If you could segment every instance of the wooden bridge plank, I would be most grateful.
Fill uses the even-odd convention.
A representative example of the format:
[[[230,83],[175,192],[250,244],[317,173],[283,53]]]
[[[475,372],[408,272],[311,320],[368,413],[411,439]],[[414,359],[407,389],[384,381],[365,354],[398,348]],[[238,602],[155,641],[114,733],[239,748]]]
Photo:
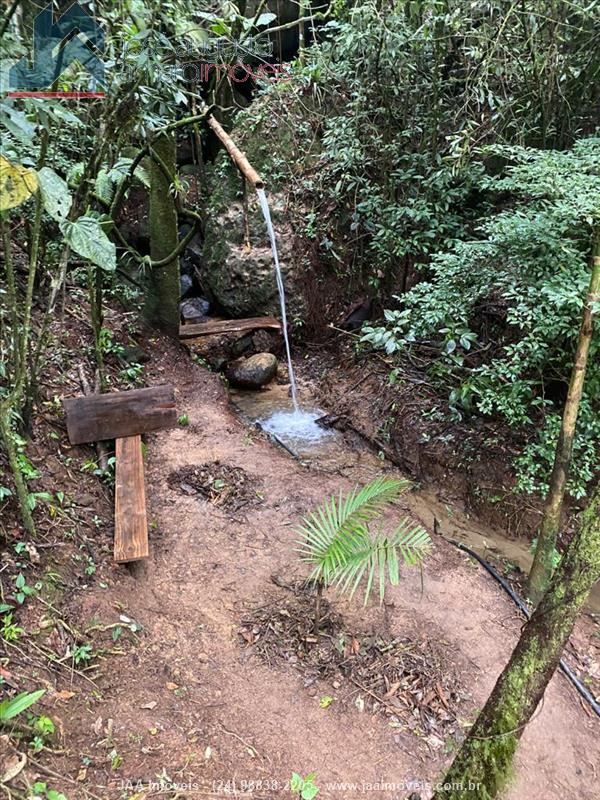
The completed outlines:
[[[273,317],[260,317],[235,320],[219,320],[193,324],[181,325],[179,331],[180,339],[189,339],[214,334],[236,332],[249,330],[270,329],[281,330],[281,322],[277,319]]]
[[[65,399],[64,404],[67,417],[67,428],[70,441],[74,444],[120,438],[176,426],[177,422],[177,414],[173,387],[168,385],[148,388],[101,394],[97,394]]]
[[[119,563],[127,562],[147,557],[149,553],[144,474],[141,435],[135,435],[116,439],[115,488],[115,515],[114,560]]]

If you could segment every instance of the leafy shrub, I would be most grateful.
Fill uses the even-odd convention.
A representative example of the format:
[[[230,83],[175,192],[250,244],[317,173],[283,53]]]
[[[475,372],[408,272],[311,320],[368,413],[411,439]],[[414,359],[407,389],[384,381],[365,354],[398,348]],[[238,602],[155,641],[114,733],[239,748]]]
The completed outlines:
[[[496,148],[495,152],[514,161],[502,177],[486,179],[486,185],[505,199],[508,191],[515,205],[483,220],[479,228],[480,238],[459,242],[431,259],[430,278],[399,299],[400,309],[386,311],[386,325],[363,327],[363,341],[390,354],[406,354],[412,349],[432,345],[436,358],[428,369],[439,385],[447,388],[449,407],[463,418],[473,412],[500,416],[511,426],[537,433],[516,461],[519,490],[545,492],[560,424],[561,401],[568,385],[590,271],[588,262],[592,232],[600,222],[600,139],[590,138],[579,141],[570,152]],[[599,465],[600,439],[600,332],[596,331],[591,352],[585,392],[581,405],[569,492],[580,498]]]

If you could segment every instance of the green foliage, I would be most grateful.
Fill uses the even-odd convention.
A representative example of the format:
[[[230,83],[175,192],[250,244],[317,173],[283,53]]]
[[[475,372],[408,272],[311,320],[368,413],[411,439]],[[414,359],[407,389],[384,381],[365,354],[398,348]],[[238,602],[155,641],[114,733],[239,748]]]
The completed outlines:
[[[316,251],[319,265],[350,279],[349,286],[384,288],[413,281],[415,271],[438,250],[471,233],[476,218],[486,211],[488,200],[482,188],[483,167],[473,156],[483,144],[498,142],[563,147],[581,130],[595,129],[595,89],[600,73],[600,61],[592,57],[598,10],[582,2],[557,4],[544,0],[526,11],[509,0],[500,0],[491,11],[486,2],[385,4],[367,1],[343,5],[320,31],[320,44],[306,50],[288,81],[273,84],[238,117],[236,132],[253,163],[268,176],[270,185],[290,191],[299,209],[298,231]]]
[[[365,582],[364,604],[368,602],[375,579],[378,583],[380,601],[383,601],[387,576],[392,585],[397,585],[399,580],[399,557],[408,565],[420,564],[430,547],[431,541],[424,529],[404,518],[391,534],[371,531],[370,527],[408,486],[408,482],[382,477],[361,488],[356,488],[346,496],[333,497],[304,519],[297,532],[303,537],[299,542],[300,557],[313,568],[309,577],[311,581],[327,586],[334,585],[343,593],[348,592],[351,598],[364,578]]]
[[[52,169],[48,167],[42,167],[38,172],[38,179],[44,207],[45,211],[57,222],[61,222],[66,219],[72,204],[72,198],[66,182]]]
[[[47,783],[39,781],[31,785],[31,794],[27,796],[33,800],[41,798],[45,800],[68,800],[68,798],[62,793],[48,787]]]
[[[2,617],[0,628],[0,636],[7,642],[14,642],[18,640],[23,632],[23,629],[13,622],[13,613],[5,613]],[[0,614],[3,609],[5,610],[11,607],[10,606],[0,606]]]
[[[318,795],[320,789],[315,785],[316,772],[313,772],[303,777],[299,773],[293,772],[290,782],[290,790],[304,800],[311,800]]]
[[[34,594],[41,589],[42,585],[39,581],[33,587],[27,584],[25,577],[21,572],[15,578],[15,599],[18,604],[21,605],[25,602],[26,598]]]
[[[457,418],[468,418],[471,414],[498,415],[511,426],[530,433],[531,439],[516,460],[518,490],[545,492],[560,426],[561,404],[569,379],[580,324],[582,305],[589,282],[589,256],[592,231],[600,222],[600,139],[579,140],[571,151],[562,152],[515,148],[494,148],[493,153],[513,161],[500,176],[485,179],[486,188],[511,201],[510,207],[481,221],[477,238],[459,242],[432,258],[429,278],[397,300],[400,309],[385,311],[386,325],[363,327],[363,342],[405,360],[412,353],[434,352],[428,368],[431,378],[448,393],[448,406]],[[600,440],[600,331],[596,331],[591,352],[585,391],[581,406],[569,492],[576,497],[582,497],[599,464]]]
[[[72,655],[73,660],[76,665],[89,662],[93,656],[93,649],[91,645],[80,645],[74,648]]]
[[[36,702],[45,694],[45,690],[41,689],[30,693],[26,692],[21,693],[12,698],[7,698],[0,703],[0,724],[5,723],[25,711]]]
[[[60,228],[68,243],[74,251],[95,265],[106,271],[114,271],[116,267],[116,249],[102,228],[100,222],[97,218],[89,216],[81,216],[72,222],[67,219],[61,223]]]

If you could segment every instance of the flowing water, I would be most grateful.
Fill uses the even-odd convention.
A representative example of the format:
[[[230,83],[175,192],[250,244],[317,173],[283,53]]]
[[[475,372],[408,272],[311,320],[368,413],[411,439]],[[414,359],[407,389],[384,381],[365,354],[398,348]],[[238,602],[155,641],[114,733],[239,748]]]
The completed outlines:
[[[273,384],[259,392],[230,389],[231,399],[238,410],[247,421],[260,424],[261,428],[267,432],[271,433],[301,459],[316,459],[321,463],[323,459],[327,460],[340,448],[340,444],[337,431],[320,426],[315,421],[326,413],[311,403],[303,403],[303,408],[297,411],[291,408],[288,386]],[[330,447],[338,439],[337,448]]]
[[[303,410],[298,413],[291,410],[287,386],[272,384],[267,388],[257,391],[230,390],[232,402],[246,421],[259,423],[264,430],[274,434],[301,459],[316,468],[341,475],[358,484],[364,484],[385,472],[397,475],[398,471],[387,462],[383,462],[359,439],[352,436],[351,432],[342,432],[321,427],[314,421],[325,412],[317,408],[307,394],[302,401]],[[432,488],[417,488],[404,496],[405,508],[431,532],[434,516],[439,522],[441,532],[445,537],[462,541],[493,564],[499,559],[514,565],[527,575],[533,558],[529,542],[523,538],[512,538],[501,531],[473,518],[463,509],[439,497]],[[600,614],[600,581],[592,591],[586,606],[588,612]]]
[[[271,246],[275,268],[276,281],[280,299],[281,317],[291,389],[291,393],[294,412],[300,413],[300,407],[298,401],[297,389],[291,356],[287,324],[285,291],[279,259],[275,232],[273,226],[268,202],[264,188],[257,188],[257,194],[266,225]]]

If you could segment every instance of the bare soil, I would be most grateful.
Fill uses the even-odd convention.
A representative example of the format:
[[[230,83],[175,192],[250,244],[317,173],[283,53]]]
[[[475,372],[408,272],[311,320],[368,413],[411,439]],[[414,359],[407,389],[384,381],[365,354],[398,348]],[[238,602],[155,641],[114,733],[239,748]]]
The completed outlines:
[[[66,545],[65,552],[86,557],[91,547],[97,567],[94,575],[68,573],[57,547],[50,562],[42,555],[45,572],[60,571],[51,608],[32,603],[22,615],[23,626],[36,629],[35,647],[62,656],[67,645],[91,643],[93,660],[75,665],[72,657],[51,664],[26,642],[6,648],[5,671],[18,689],[49,688],[39,707],[57,723],[57,734],[47,750],[32,756],[20,778],[44,780],[71,798],[236,797],[269,798],[290,795],[287,784],[292,772],[315,772],[323,800],[345,800],[364,795],[385,800],[408,797],[413,790],[426,799],[491,689],[518,638],[522,622],[508,598],[473,562],[430,531],[436,545],[424,568],[424,589],[418,570],[405,570],[400,586],[390,591],[385,607],[343,601],[329,592],[329,614],[336,631],[348,634],[343,653],[357,658],[358,687],[341,668],[321,669],[318,658],[308,670],[298,669],[288,657],[265,657],[255,646],[267,619],[258,607],[293,603],[296,615],[295,654],[298,659],[298,629],[309,603],[298,589],[306,575],[296,553],[294,526],[299,517],[329,494],[368,478],[360,470],[305,468],[235,416],[220,378],[191,363],[187,352],[160,336],[146,337],[140,344],[152,357],[146,368],[147,383],[172,382],[176,387],[179,413],[188,415],[190,425],[146,436],[151,558],[129,568],[111,563],[111,494],[90,475],[73,488],[82,528],[88,532],[76,549]],[[514,778],[505,800],[591,800],[598,797],[599,725],[564,678],[556,674],[519,747]],[[244,476],[244,484],[260,501],[241,505],[218,501],[219,496],[231,475]],[[403,665],[398,652],[394,672],[385,670],[384,645],[404,646],[419,666]],[[573,641],[597,658],[599,639],[591,640],[589,621],[581,621]],[[412,674],[420,682],[408,708],[400,709],[393,699],[411,696],[410,688],[394,685]],[[199,465],[209,473],[195,485],[189,474]],[[93,455],[92,448],[73,448],[71,456]],[[48,454],[52,441],[39,441],[40,454]],[[2,742],[14,756],[15,739]],[[376,680],[364,684],[373,663]],[[103,523],[94,528],[91,517],[102,516]]]
[[[415,481],[442,489],[446,496],[469,512],[515,537],[533,537],[539,525],[543,503],[538,495],[526,497],[513,492],[515,481],[513,462],[524,444],[522,431],[516,432],[496,417],[473,419],[466,423],[439,413],[441,399],[423,371],[406,366],[393,386],[389,381],[391,366],[378,354],[355,355],[350,334],[342,334],[334,344],[320,350],[311,360],[310,369],[315,378],[315,388],[318,398],[341,426],[352,427],[375,445]],[[568,540],[570,532],[566,529],[564,539]]]

